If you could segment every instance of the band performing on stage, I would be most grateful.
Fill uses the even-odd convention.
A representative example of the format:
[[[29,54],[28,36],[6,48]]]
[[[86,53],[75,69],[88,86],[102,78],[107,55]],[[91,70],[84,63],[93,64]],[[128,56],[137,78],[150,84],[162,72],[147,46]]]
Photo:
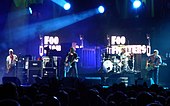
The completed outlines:
[[[71,47],[69,52],[66,57],[65,61],[64,72],[64,77],[77,77],[78,79],[78,71],[77,66],[78,58],[78,54],[76,53],[74,48],[72,47]]]
[[[17,62],[18,60],[17,55],[14,54],[12,49],[9,49],[9,54],[6,59],[6,72],[3,74],[6,76],[14,76],[12,77],[16,76],[16,68]]]
[[[29,71],[27,77],[31,77],[33,76],[30,76],[31,71],[32,70],[39,70],[43,71],[39,73],[38,76],[39,77],[44,77],[46,76],[51,77],[49,76],[54,76],[58,77],[58,75],[53,75],[55,74],[59,74],[58,69],[57,67],[61,67],[58,65],[64,64],[63,75],[63,77],[74,77],[78,78],[79,76],[77,62],[78,64],[79,58],[78,53],[76,53],[76,49],[73,47],[72,46],[69,50],[69,51],[65,57],[64,63],[58,64],[58,57],[56,56],[52,56],[48,53],[50,53],[49,47],[46,56],[42,56],[42,59],[37,60],[33,61],[29,58],[27,57],[24,64],[24,69]],[[109,54],[106,52],[102,52],[101,70],[107,75],[109,73],[117,74],[128,73],[134,73],[136,72],[134,64],[135,60],[134,54],[132,53],[127,52],[127,51],[123,46],[120,48],[120,52],[117,54]],[[147,79],[152,80],[153,80],[155,84],[159,84],[158,80],[159,72],[159,68],[161,64],[162,66],[162,60],[158,50],[154,50],[153,54],[152,54],[146,58],[146,65],[145,70],[146,68]],[[18,59],[17,55],[14,54],[12,49],[9,49],[9,56],[7,56],[6,63],[6,71],[4,74],[4,76],[17,76],[17,70],[19,69],[17,65],[19,60]],[[30,69],[29,68],[29,67],[34,67]],[[42,63],[42,67],[41,65]]]
[[[146,69],[148,72],[148,73],[147,77],[153,79],[154,83],[157,84],[158,84],[159,78],[159,67],[162,63],[162,59],[160,55],[159,56],[159,51],[158,50],[154,50],[153,54],[151,54],[148,58],[146,62]]]
[[[76,42],[72,42],[72,46],[70,46],[69,50],[64,56],[56,55],[57,51],[52,50],[51,46],[47,44],[44,48],[46,54],[42,55],[40,58],[36,59],[29,56],[23,57],[18,59],[17,55],[13,54],[13,50],[9,48],[9,55],[6,60],[6,69],[7,69],[4,75],[5,76],[16,76],[16,78],[19,74],[17,73],[23,73],[19,70],[24,70],[25,75],[26,77],[26,81],[31,83],[33,82],[35,78],[48,77],[62,78],[65,77],[72,77],[77,78],[82,77],[81,72],[77,72],[83,70],[82,66],[87,66],[83,68],[85,69],[91,65],[95,64],[96,67],[97,65],[97,58],[100,58],[100,65],[99,70],[96,74],[99,72],[101,73],[102,77],[110,77],[111,73],[113,75],[121,75],[118,79],[122,78],[128,80],[131,78],[131,84],[135,84],[134,83],[135,78],[134,77],[135,75],[144,73],[146,74],[146,78],[144,77],[144,80],[152,80],[153,83],[158,84],[159,84],[158,80],[159,72],[159,68],[162,64],[162,59],[160,55],[158,50],[154,50],[153,54],[150,54],[151,48],[149,44],[148,46],[142,45],[125,45],[125,37],[110,37],[113,38],[118,39],[118,38],[123,40],[121,42],[115,41],[118,45],[110,45],[113,44],[109,41],[109,46],[108,46],[104,48],[100,48],[100,57],[97,57],[96,50],[97,49],[84,49],[78,48],[80,54],[78,54],[76,47],[77,47],[77,43]],[[139,63],[139,60],[141,65],[143,61],[144,62],[146,63],[146,67],[138,69],[137,70],[135,62]],[[79,57],[81,61],[81,65],[78,70]],[[137,56],[135,55],[140,55],[140,56],[142,57],[137,60]],[[141,56],[143,54],[145,54],[145,58]],[[141,74],[138,78],[143,77]],[[129,74],[131,76],[125,76]]]
[[[0,0],[0,74],[0,106],[170,106],[170,40],[170,0]]]

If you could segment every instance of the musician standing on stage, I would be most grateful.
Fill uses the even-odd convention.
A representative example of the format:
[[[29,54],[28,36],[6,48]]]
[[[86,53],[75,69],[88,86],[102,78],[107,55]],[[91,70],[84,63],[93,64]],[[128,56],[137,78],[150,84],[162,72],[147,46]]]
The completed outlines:
[[[6,71],[6,75],[9,76],[16,76],[16,65],[18,60],[17,55],[14,54],[12,49],[9,49],[9,54],[6,59],[6,69],[7,67]]]
[[[74,48],[72,47],[71,47],[69,52],[66,57],[65,62],[65,70],[64,68],[65,72],[64,73],[64,77],[78,77],[77,63],[78,61],[78,54],[76,53]]]
[[[125,48],[122,48],[120,54],[119,53],[120,59],[120,60],[122,71],[127,71],[128,67],[128,58],[129,54],[126,52]]]
[[[155,84],[158,84],[159,71],[159,67],[162,63],[162,60],[159,54],[159,51],[158,50],[154,50],[153,54],[151,54],[148,58],[146,62],[146,68],[148,72],[148,78],[152,78]]]

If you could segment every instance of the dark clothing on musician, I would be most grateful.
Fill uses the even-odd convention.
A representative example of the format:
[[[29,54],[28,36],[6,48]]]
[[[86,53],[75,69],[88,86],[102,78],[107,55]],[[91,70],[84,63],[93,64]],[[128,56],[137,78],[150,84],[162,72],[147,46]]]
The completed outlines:
[[[159,54],[158,50],[154,50],[154,54],[152,54],[152,55],[148,57],[147,64],[147,68],[149,69],[148,72],[148,78],[152,79],[150,78],[152,78],[155,84],[158,84],[159,78],[159,67],[162,63],[162,59],[161,58],[158,54]]]
[[[78,72],[77,68],[78,56],[76,52],[75,52],[73,48],[70,48],[70,51],[66,57],[65,64],[65,68],[64,77],[78,77]]]

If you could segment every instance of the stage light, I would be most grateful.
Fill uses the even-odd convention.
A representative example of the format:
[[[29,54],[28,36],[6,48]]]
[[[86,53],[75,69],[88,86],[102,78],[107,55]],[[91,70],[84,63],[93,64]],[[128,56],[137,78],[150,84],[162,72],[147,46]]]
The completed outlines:
[[[141,5],[141,1],[139,0],[135,0],[133,3],[133,7],[135,8],[139,8]]]
[[[53,2],[64,8],[65,10],[69,10],[71,6],[72,5],[64,0],[50,0]]]
[[[69,10],[71,6],[70,3],[65,3],[64,5],[64,9],[67,10]]]
[[[30,6],[29,9],[29,13],[32,14],[32,10]]]
[[[98,9],[99,13],[104,13],[105,10],[103,6],[99,6]]]
[[[80,12],[80,13],[68,15],[61,17],[54,18],[50,20],[43,21],[36,23],[28,25],[16,27],[11,30],[10,32],[7,30],[4,31],[4,35],[8,35],[13,32],[14,36],[18,36],[12,40],[15,41],[19,41],[17,40],[20,39],[20,41],[26,41],[28,35],[30,38],[31,39],[30,35],[35,35],[33,34],[37,33],[37,28],[39,32],[48,33],[54,31],[55,31],[62,28],[70,25],[75,23],[86,19],[95,15],[99,14],[98,7],[96,8],[85,11]],[[20,44],[17,42],[18,46]],[[28,9],[27,10],[28,12]]]

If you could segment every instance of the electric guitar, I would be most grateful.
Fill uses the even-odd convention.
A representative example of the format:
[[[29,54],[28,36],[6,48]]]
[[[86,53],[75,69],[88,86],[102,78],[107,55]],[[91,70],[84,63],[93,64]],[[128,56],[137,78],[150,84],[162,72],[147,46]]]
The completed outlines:
[[[11,72],[12,64],[8,64],[7,67],[6,73],[9,73],[10,70]]]
[[[71,68],[74,61],[70,62],[65,63],[65,66],[70,69]]]
[[[162,64],[158,66],[157,66],[153,63],[148,63],[146,67],[146,70],[149,71],[153,70],[154,69],[159,67],[160,66],[167,66],[167,63],[163,62],[162,63]]]
[[[65,63],[65,67],[67,74],[69,71],[71,67],[72,69],[72,64],[75,62],[79,62],[77,61],[79,60],[75,59],[73,61]]]
[[[150,71],[156,68],[155,64],[153,63],[147,63],[146,70],[149,71]]]

